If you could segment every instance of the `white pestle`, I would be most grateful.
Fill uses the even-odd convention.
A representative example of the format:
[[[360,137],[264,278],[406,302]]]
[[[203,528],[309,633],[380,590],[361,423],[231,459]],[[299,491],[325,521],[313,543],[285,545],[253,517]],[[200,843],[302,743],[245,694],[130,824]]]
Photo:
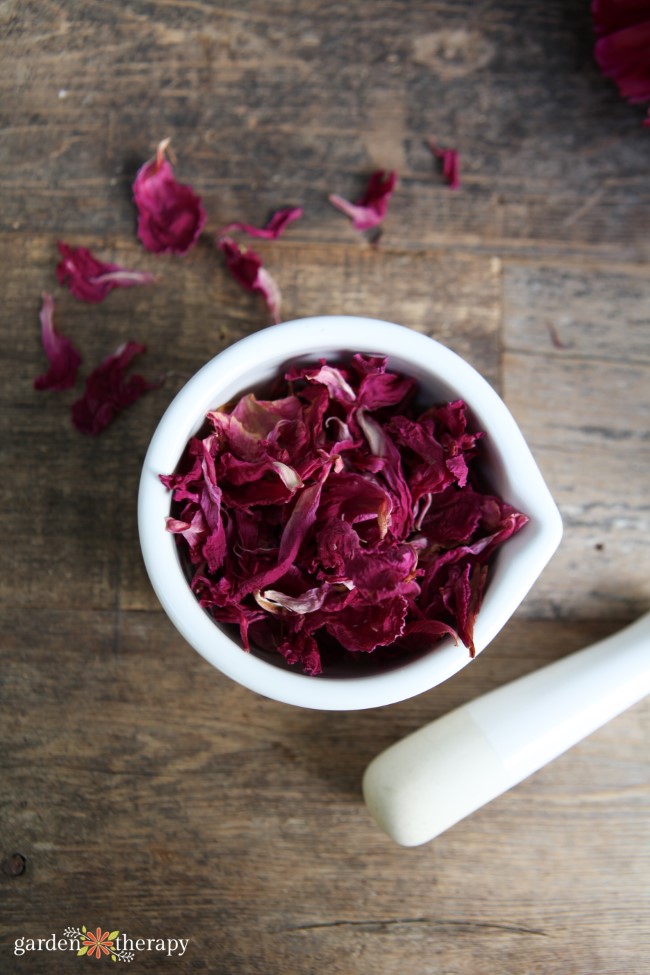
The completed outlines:
[[[368,809],[380,827],[395,841],[404,846],[415,846],[429,841],[521,781],[650,693],[650,613],[613,635],[497,689],[445,715],[388,748],[370,763],[363,778],[363,792]]]

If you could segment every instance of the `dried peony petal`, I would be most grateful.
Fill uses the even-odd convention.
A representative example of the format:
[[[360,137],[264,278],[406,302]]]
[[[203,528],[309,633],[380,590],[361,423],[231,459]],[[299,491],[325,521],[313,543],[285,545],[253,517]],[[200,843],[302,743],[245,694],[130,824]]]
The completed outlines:
[[[181,184],[176,181],[173,169],[165,155],[171,139],[165,139],[159,145],[155,156],[141,167],[136,176],[133,186],[133,196],[138,212],[138,236],[144,247],[155,253],[168,253],[185,254],[196,242],[205,224],[206,215],[200,198],[189,185]]]
[[[597,39],[594,50],[595,58],[602,73],[615,82],[622,97],[634,104],[650,100],[650,2],[646,0],[592,0],[591,8],[594,31]],[[650,116],[644,121],[644,125],[650,124]]]
[[[54,298],[49,293],[43,293],[40,316],[42,344],[49,362],[49,368],[47,372],[35,378],[34,383],[34,388],[40,390],[49,389],[59,391],[72,387],[75,383],[78,367],[81,361],[81,357],[79,353],[68,339],[57,332],[53,324]]]
[[[450,190],[456,190],[460,188],[460,153],[455,149],[439,147],[432,138],[428,138],[428,144],[430,149],[434,156],[441,161],[443,177]]]
[[[56,243],[62,258],[56,269],[57,278],[62,287],[67,284],[72,294],[80,300],[92,303],[98,303],[104,300],[108,293],[115,288],[136,286],[151,283],[156,280],[155,275],[145,272],[132,271],[115,264],[101,262],[87,249],[83,247],[74,248],[61,241]]]
[[[262,228],[239,222],[230,223],[220,231],[219,237],[226,236],[235,231],[244,232],[250,236],[263,239],[274,240],[280,236],[289,224],[302,217],[304,211],[299,207],[282,209],[275,212],[266,225]]]
[[[397,173],[393,171],[387,173],[381,170],[373,173],[370,178],[364,196],[355,203],[351,203],[339,196],[333,194],[329,196],[330,202],[338,209],[352,219],[353,227],[360,231],[371,229],[381,223],[385,216],[390,198],[397,184]]]
[[[133,375],[126,379],[125,373],[134,356],[146,351],[145,345],[130,341],[119,346],[115,353],[107,357],[87,378],[83,396],[72,405],[71,411],[73,424],[80,432],[90,435],[97,435],[112,421],[117,414],[140,398],[145,392],[159,387],[162,381],[149,382],[139,375]]]
[[[279,399],[258,399],[252,392],[241,397],[230,411],[216,410],[208,412],[209,434],[191,440],[177,472],[160,478],[174,494],[168,528],[176,537],[200,604],[220,623],[238,625],[242,647],[256,646],[313,676],[340,662],[341,653],[358,667],[374,652],[377,659],[393,661],[406,654],[425,651],[446,635],[464,643],[473,655],[473,626],[485,589],[489,564],[495,550],[526,524],[527,518],[496,496],[483,492],[476,462],[480,433],[469,429],[465,404],[458,400],[419,411],[415,380],[389,372],[386,358],[359,354],[343,365],[320,361],[315,365],[295,364],[285,373]]]
[[[255,252],[240,245],[227,236],[217,239],[217,245],[225,255],[227,267],[234,278],[246,290],[259,293],[263,296],[275,324],[280,321],[281,294],[275,281],[263,265],[261,258]]]

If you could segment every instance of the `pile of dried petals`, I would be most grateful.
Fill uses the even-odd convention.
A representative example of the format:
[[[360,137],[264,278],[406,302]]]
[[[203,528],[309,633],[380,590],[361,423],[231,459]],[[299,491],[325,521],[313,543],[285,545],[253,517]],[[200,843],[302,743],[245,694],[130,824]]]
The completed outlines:
[[[207,413],[208,432],[190,440],[178,470],[160,479],[172,493],[172,512],[166,527],[177,537],[196,597],[217,622],[237,625],[242,645],[281,654],[287,662],[314,676],[332,661],[394,658],[427,647],[447,634],[462,641],[473,655],[473,623],[484,593],[489,562],[495,550],[527,522],[526,516],[484,489],[477,460],[480,433],[469,430],[465,405],[461,400],[420,410],[415,379],[387,371],[387,359],[356,353],[347,364],[336,367],[321,359],[319,366],[289,369],[275,399],[259,400],[251,393],[242,396],[231,411],[215,410]]]

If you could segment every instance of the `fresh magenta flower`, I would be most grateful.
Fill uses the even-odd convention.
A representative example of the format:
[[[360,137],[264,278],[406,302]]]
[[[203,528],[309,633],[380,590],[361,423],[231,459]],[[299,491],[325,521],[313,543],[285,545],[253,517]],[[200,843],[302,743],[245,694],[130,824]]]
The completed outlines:
[[[281,294],[276,282],[264,266],[262,260],[257,253],[237,243],[231,238],[226,236],[217,239],[217,246],[224,253],[228,269],[235,280],[247,291],[260,293],[265,301],[275,323],[280,321]]]
[[[439,147],[432,138],[429,138],[428,143],[430,149],[434,156],[441,161],[443,177],[450,190],[456,190],[460,188],[460,154],[456,149]]]
[[[231,223],[221,230],[219,236],[224,236],[236,231],[244,232],[250,236],[263,239],[274,240],[281,235],[289,224],[302,217],[304,211],[299,207],[294,208],[287,208],[276,211],[265,226],[261,228],[240,222]]]
[[[329,196],[330,202],[338,209],[351,218],[354,228],[360,231],[371,229],[381,223],[385,217],[391,196],[397,184],[397,172],[375,171],[370,178],[364,196],[354,204],[335,194]]]
[[[150,382],[139,375],[132,375],[126,379],[126,371],[135,355],[146,352],[145,346],[131,340],[119,346],[115,353],[107,357],[87,378],[83,396],[72,405],[71,412],[73,425],[81,432],[90,435],[97,435],[112,421],[117,414],[140,398],[145,393],[160,386],[162,381]]]
[[[49,363],[49,367],[47,372],[35,378],[34,383],[34,388],[40,390],[49,389],[59,391],[72,387],[75,382],[78,368],[81,361],[81,356],[69,339],[59,334],[53,324],[54,302],[52,295],[43,292],[42,299],[42,306],[40,314],[42,344]]]
[[[596,37],[595,58],[603,74],[615,82],[622,97],[632,103],[638,103],[650,100],[650,0],[592,0],[592,20]],[[645,121],[646,125],[650,124],[650,116]]]
[[[98,303],[104,300],[108,293],[115,288],[136,286],[151,283],[156,280],[155,275],[145,272],[132,271],[118,265],[99,261],[89,250],[83,247],[72,247],[60,240],[57,244],[61,259],[56,268],[57,279],[63,287],[67,284],[72,294],[80,300],[92,303]]]
[[[138,212],[138,236],[144,247],[155,253],[166,253],[185,254],[196,242],[205,224],[206,215],[200,198],[189,185],[181,184],[176,181],[173,169],[165,155],[171,139],[160,142],[155,156],[140,168],[133,185],[133,196]]]
[[[319,363],[289,368],[274,400],[260,399],[248,392],[231,407],[207,413],[207,435],[191,439],[177,471],[160,479],[172,492],[172,508],[166,527],[175,535],[198,601],[217,622],[238,627],[242,646],[278,655],[310,676],[373,656],[387,662],[427,649],[446,635],[462,641],[474,655],[473,630],[495,550],[527,523],[527,517],[485,490],[479,459],[480,432],[470,429],[465,404],[459,400],[422,410],[415,379],[387,371],[387,360],[378,356],[354,355],[344,364]]]

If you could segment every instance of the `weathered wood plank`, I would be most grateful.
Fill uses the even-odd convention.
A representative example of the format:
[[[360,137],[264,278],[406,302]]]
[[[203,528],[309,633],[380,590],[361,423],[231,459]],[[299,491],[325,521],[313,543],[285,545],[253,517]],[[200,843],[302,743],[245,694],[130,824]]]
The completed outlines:
[[[129,187],[134,173],[160,139],[172,134],[179,157],[179,174],[203,193],[214,227],[236,218],[258,221],[269,211],[288,202],[304,204],[310,217],[296,230],[302,240],[346,241],[350,231],[326,201],[329,192],[355,196],[373,167],[397,167],[402,178],[385,230],[396,247],[455,246],[487,248],[493,253],[559,251],[600,254],[617,259],[647,260],[649,233],[646,136],[640,127],[642,112],[624,105],[594,65],[588,8],[582,2],[542,4],[413,4],[399,0],[373,3],[370,17],[364,5],[251,2],[243,11],[238,3],[136,2],[128,6],[51,1],[46,5],[5,3],[0,81],[4,134],[1,229],[46,230],[55,233],[125,233],[133,221]],[[425,142],[429,134],[462,150],[463,191],[454,195],[444,187]]]
[[[452,971],[469,975],[526,955],[529,967],[560,974],[573,967],[602,972],[623,961],[631,975],[642,975],[647,942],[647,797],[644,748],[649,708],[641,704],[558,761],[426,847],[398,849],[377,830],[364,809],[359,790],[361,772],[374,753],[414,727],[476,694],[611,632],[611,624],[514,621],[477,661],[443,688],[393,708],[336,716],[285,708],[234,686],[182,645],[161,614],[126,613],[120,617],[118,642],[113,646],[111,614],[47,613],[52,666],[34,673],[29,658],[42,659],[14,626],[5,655],[7,740],[14,758],[5,767],[3,848],[24,855],[28,866],[22,877],[2,876],[4,945],[21,935],[45,936],[72,923],[99,923],[145,937],[160,932],[192,939],[186,958],[176,960],[177,971],[194,971],[216,951],[226,972],[250,972],[277,964],[300,974],[328,968],[341,973]],[[55,964],[32,954],[28,971],[59,971]],[[145,970],[160,970],[164,955],[137,955]],[[73,645],[82,627],[92,654]],[[202,919],[207,896],[213,913],[209,931]],[[11,957],[4,971],[20,971]],[[612,948],[612,932],[625,948]]]
[[[650,467],[650,392],[647,374],[650,352],[648,316],[650,289],[642,269],[622,273],[602,267],[590,269],[507,264],[504,279],[504,389],[507,401],[524,430],[562,512],[566,531],[560,550],[525,604],[532,615],[551,614],[586,616],[605,614],[614,618],[626,618],[646,611],[650,602],[648,471]],[[555,346],[550,328],[562,345]]]

